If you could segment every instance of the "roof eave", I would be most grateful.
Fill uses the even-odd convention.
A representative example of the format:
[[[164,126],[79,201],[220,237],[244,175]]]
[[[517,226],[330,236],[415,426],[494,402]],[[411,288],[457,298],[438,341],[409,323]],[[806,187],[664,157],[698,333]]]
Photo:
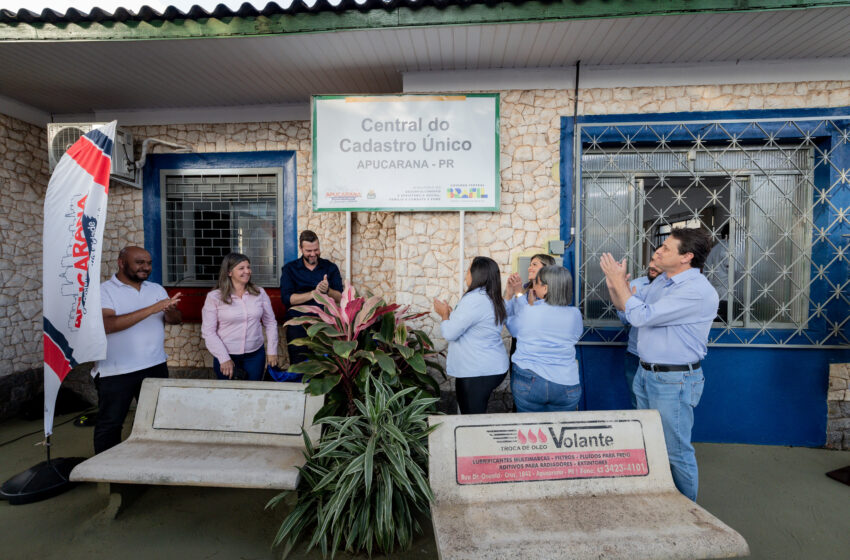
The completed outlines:
[[[110,20],[49,23],[44,21],[0,23],[0,41],[122,41],[250,37],[270,35],[316,33],[348,30],[494,24],[695,14],[789,10],[850,6],[850,0],[837,1],[831,0],[669,0],[662,2],[651,0],[585,0],[581,2],[566,0],[547,2],[452,3],[444,1],[416,8],[398,6],[391,9],[379,8],[356,10],[284,13],[249,17],[221,17],[150,20]]]

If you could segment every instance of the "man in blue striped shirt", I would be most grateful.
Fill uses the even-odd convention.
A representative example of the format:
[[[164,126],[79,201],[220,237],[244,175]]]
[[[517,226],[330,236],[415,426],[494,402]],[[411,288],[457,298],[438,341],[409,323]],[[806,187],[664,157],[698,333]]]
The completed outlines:
[[[635,393],[633,387],[633,383],[639,363],[638,350],[637,352],[638,328],[630,325],[623,311],[618,310],[617,314],[620,319],[629,329],[627,349],[624,358],[624,370],[626,382],[631,401],[631,408],[637,408]],[[651,260],[647,270],[647,274],[631,281],[629,285],[634,291],[646,287],[662,273]]]
[[[603,254],[600,262],[613,303],[618,310],[623,311],[628,322],[639,329],[637,347],[640,363],[633,385],[638,409],[657,409],[660,413],[674,484],[685,496],[695,501],[698,490],[698,472],[694,449],[690,441],[693,424],[693,410],[700,399],[705,384],[700,362],[706,354],[709,331],[717,312],[718,300],[717,292],[700,271],[711,249],[711,235],[704,229],[675,229],[655,253],[653,260],[662,273],[654,282],[638,290],[631,290],[627,278],[625,261],[618,262],[608,253]]]

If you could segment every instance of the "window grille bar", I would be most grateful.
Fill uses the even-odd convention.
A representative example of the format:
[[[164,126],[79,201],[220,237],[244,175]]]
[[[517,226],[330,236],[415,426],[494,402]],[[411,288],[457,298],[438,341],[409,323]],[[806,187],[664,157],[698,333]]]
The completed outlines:
[[[798,119],[776,119],[632,123],[578,124],[574,139],[576,200],[575,213],[575,241],[576,299],[588,322],[584,340],[590,343],[619,344],[625,341],[598,268],[598,256],[605,251],[628,257],[633,278],[645,274],[645,257],[668,234],[670,224],[701,224],[710,228],[719,244],[719,256],[707,274],[724,302],[710,340],[714,345],[823,346],[850,347],[848,259],[847,242],[838,237],[850,224],[845,201],[850,177],[848,150],[850,139],[847,117],[806,117]]]
[[[252,279],[260,286],[278,286],[277,270],[281,267],[278,235],[282,218],[282,206],[279,194],[282,190],[282,173],[278,170],[227,170],[171,170],[162,172],[163,236],[164,276],[168,285],[211,286],[216,282],[222,258],[229,252],[240,252],[248,255],[252,262]]]

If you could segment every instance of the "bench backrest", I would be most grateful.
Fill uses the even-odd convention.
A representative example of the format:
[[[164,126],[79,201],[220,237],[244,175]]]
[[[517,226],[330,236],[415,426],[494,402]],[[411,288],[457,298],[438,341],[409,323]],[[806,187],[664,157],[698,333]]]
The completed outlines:
[[[320,429],[312,425],[313,418],[323,403],[324,398],[305,394],[305,385],[298,383],[174,379],[163,379],[149,378],[144,381],[137,409],[131,438],[173,441],[257,444],[303,447],[302,425],[314,441],[320,436]]]
[[[430,424],[441,424],[429,437],[430,461],[430,481],[437,503],[483,502],[588,495],[676,492],[670,472],[660,418],[656,410],[607,411],[439,416],[428,417]]]

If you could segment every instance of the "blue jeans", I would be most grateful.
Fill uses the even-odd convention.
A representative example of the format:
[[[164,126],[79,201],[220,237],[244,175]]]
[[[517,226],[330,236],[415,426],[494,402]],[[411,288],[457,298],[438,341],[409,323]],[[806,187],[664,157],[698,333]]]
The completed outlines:
[[[257,381],[261,381],[265,370],[266,360],[264,345],[252,352],[236,355],[230,355],[230,359],[234,361],[234,370],[233,379]],[[224,380],[229,378],[222,375],[219,362],[215,357],[213,363],[213,368],[218,379]],[[240,373],[237,369],[242,369],[248,375],[245,377],[240,377]]]
[[[640,360],[638,356],[630,352],[626,351],[624,358],[624,370],[626,383],[630,397],[631,406],[632,410],[637,408],[637,403],[633,386]]]
[[[523,369],[512,363],[511,374],[511,389],[517,412],[576,411],[581,395],[581,384],[571,385],[562,385],[547,380],[539,376],[531,370]]]
[[[693,409],[699,403],[704,387],[704,377],[701,368],[684,371],[668,372],[650,371],[639,366],[633,386],[637,401],[638,409],[657,409],[660,414],[674,484],[681,493],[695,502],[698,491],[698,470],[694,448],[691,443],[691,433],[694,421]]]

